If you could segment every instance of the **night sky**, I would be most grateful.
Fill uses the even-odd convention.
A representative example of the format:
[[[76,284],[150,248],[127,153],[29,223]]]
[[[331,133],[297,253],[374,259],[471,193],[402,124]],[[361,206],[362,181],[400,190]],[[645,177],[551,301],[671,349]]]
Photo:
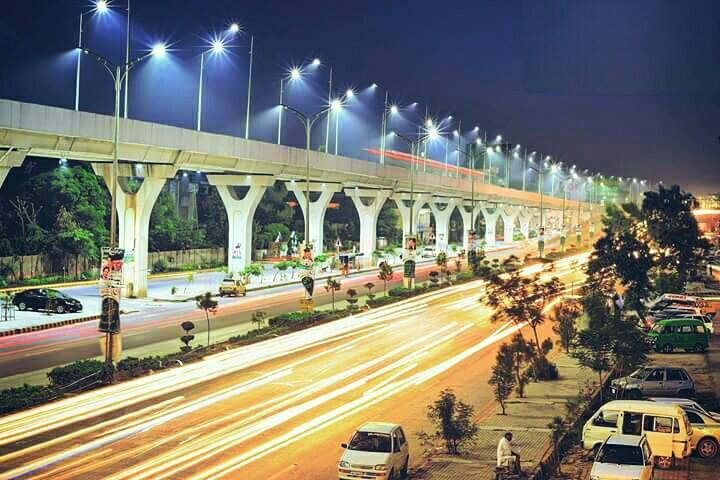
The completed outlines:
[[[342,119],[341,153],[360,157],[364,146],[376,146],[382,97],[386,88],[400,105],[421,102],[413,119],[408,111],[403,129],[421,118],[426,108],[438,118],[450,115],[463,121],[463,131],[479,124],[480,129],[572,164],[605,174],[676,183],[695,193],[720,190],[720,0],[485,0],[442,2],[425,0],[348,2],[328,1],[133,0],[133,57],[141,54],[157,41],[170,42],[172,50],[166,59],[150,59],[131,73],[129,117],[194,128],[199,54],[205,42],[235,20],[245,29],[224,57],[206,59],[204,130],[237,135],[243,134],[249,34],[255,35],[254,119],[251,137],[271,141],[276,133],[275,110],[281,74],[293,63],[300,64],[319,56],[325,65],[288,93],[288,102],[309,112],[320,108],[327,93],[327,65],[333,65],[338,93],[350,86],[356,88],[363,103]],[[0,73],[0,97],[73,108],[78,15],[91,4],[72,0],[3,0],[0,27],[3,63]],[[116,0],[111,16],[86,16],[86,46],[118,63],[124,59],[124,2]],[[83,62],[81,109],[109,114],[112,110],[112,86],[104,69],[89,60]],[[287,144],[301,142],[295,120],[287,119]],[[375,82],[380,86],[374,93],[365,87]]]

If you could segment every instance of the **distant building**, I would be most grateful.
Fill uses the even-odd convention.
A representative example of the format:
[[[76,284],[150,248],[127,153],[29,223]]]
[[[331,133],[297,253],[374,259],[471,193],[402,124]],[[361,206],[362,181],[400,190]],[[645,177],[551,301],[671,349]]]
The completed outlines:
[[[700,231],[708,238],[716,241],[720,236],[720,194],[709,194],[711,195],[701,196],[696,198],[697,203],[693,213],[696,218]]]

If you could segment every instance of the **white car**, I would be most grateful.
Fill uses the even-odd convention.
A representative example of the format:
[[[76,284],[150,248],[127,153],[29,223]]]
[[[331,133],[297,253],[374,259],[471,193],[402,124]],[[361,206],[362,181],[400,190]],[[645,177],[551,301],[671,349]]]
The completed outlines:
[[[640,437],[633,435],[610,435],[598,450],[590,475],[590,480],[651,480],[653,476],[653,462],[652,453],[644,435]]]
[[[437,254],[435,248],[431,246],[426,246],[420,251],[419,256],[419,258],[424,259],[432,259],[436,258]]]
[[[685,410],[689,409],[697,411],[707,416],[712,417],[720,422],[720,412],[708,411],[695,401],[690,399],[671,397],[651,397],[646,399],[648,400],[660,403],[676,404],[680,406]]]
[[[373,422],[364,425],[357,430],[348,444],[341,444],[344,451],[338,466],[339,480],[376,479],[394,480],[406,478],[409,461],[409,448],[407,439],[400,425],[380,422]]]

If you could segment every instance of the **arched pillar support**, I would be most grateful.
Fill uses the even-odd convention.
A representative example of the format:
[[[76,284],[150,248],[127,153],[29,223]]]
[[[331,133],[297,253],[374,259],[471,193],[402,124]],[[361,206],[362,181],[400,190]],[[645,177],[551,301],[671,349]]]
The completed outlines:
[[[377,242],[377,221],[381,210],[385,202],[392,192],[391,190],[373,189],[368,189],[356,187],[344,188],[344,193],[352,200],[357,210],[360,221],[360,251],[363,255],[363,263],[367,266],[372,265],[373,261],[372,255],[376,248]]]
[[[515,220],[516,220],[520,212],[521,208],[520,206],[506,206],[499,211],[503,219],[503,224],[504,228],[503,235],[503,239],[504,243],[508,243],[513,241]]]
[[[494,246],[496,241],[495,239],[496,235],[496,228],[497,220],[500,214],[500,210],[496,205],[493,212],[488,211],[488,207],[491,205],[488,203],[480,203],[480,210],[484,218],[485,222],[486,229],[485,234],[485,242],[486,246]]]
[[[309,240],[313,247],[314,256],[323,253],[324,231],[324,219],[327,208],[334,193],[338,192],[342,189],[342,185],[338,183],[319,183],[311,182],[309,189],[311,193],[319,191],[319,195],[316,199],[309,202],[310,217],[309,228]],[[287,189],[294,194],[298,202],[306,222],[307,222],[306,201],[305,194],[307,189],[304,181],[299,180],[286,182]]]

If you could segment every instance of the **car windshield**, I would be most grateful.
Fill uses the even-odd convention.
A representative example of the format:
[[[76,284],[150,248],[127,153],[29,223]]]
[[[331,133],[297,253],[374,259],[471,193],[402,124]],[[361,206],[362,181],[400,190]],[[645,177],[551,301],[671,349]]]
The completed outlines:
[[[625,465],[643,466],[643,459],[642,450],[636,446],[606,444],[601,449],[596,460],[599,463],[607,463]]]
[[[662,333],[664,325],[658,324],[654,326],[651,331],[652,331],[656,333]],[[638,378],[640,377],[635,377]]]
[[[391,450],[391,444],[390,435],[381,433],[357,431],[348,446],[348,450],[353,450],[369,452],[376,452],[389,453]]]
[[[630,374],[630,376],[631,378],[640,379],[644,378],[645,374],[645,369],[641,368]],[[655,330],[656,327],[652,329]]]
[[[47,290],[48,294],[52,293],[58,298],[67,299],[69,299],[72,298],[62,292],[55,290]]]

